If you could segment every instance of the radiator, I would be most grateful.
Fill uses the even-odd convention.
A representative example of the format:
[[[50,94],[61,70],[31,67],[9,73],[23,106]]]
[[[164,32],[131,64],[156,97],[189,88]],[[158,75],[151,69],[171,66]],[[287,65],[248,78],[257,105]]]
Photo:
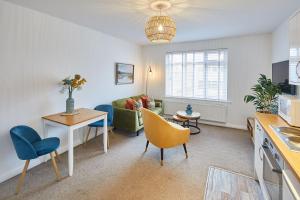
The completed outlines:
[[[211,101],[189,100],[191,99],[171,99],[168,98],[164,99],[164,110],[165,114],[173,115],[174,114],[179,110],[185,110],[187,105],[187,104],[191,104],[193,111],[198,112],[200,112],[201,116],[200,120],[202,120],[225,123],[227,122],[227,103],[217,102]]]

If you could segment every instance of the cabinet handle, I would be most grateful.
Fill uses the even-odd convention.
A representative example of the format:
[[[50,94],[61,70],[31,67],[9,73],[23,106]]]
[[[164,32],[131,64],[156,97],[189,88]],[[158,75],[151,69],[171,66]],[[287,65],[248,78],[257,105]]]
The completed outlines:
[[[256,126],[258,131],[262,131],[261,130],[259,126],[258,124],[257,126]]]
[[[259,155],[261,162],[263,160],[263,156],[261,155],[262,149],[262,147],[260,145],[259,150]]]
[[[298,67],[300,67],[299,64],[300,66],[300,62],[299,60],[296,66],[296,73],[299,79],[300,79],[300,73],[299,75],[300,72],[300,68],[298,71]]]

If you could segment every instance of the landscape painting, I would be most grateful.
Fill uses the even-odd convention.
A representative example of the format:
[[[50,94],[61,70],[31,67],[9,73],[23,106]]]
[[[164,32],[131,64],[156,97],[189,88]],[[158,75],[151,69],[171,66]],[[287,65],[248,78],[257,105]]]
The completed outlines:
[[[116,83],[117,85],[126,84],[133,84],[134,82],[134,65],[130,64],[118,63],[116,63]]]

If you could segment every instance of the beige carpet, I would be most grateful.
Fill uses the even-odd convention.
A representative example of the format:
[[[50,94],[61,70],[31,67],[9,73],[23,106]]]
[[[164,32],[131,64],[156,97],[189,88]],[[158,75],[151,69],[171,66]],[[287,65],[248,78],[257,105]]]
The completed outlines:
[[[17,182],[18,176],[0,184],[0,199],[28,199],[32,200],[57,199],[70,199],[74,200],[97,199],[117,200],[120,199],[153,199],[157,200],[196,199],[203,199],[204,196],[205,186],[209,165],[217,166],[247,175],[253,176],[253,148],[247,132],[245,131],[205,125],[201,125],[202,131],[200,134],[191,136],[190,141],[187,146],[189,154],[189,158],[185,159],[184,151],[182,147],[167,149],[164,156],[165,162],[162,168],[159,161],[160,153],[159,149],[150,144],[148,150],[144,155],[145,140],[144,133],[137,137],[133,134],[131,135],[117,131],[111,138],[111,147],[108,153],[104,154],[102,150],[102,140],[99,136],[95,139],[90,141],[86,147],[81,145],[75,149],[75,167],[73,177],[67,177],[59,182],[55,182],[55,176],[50,162],[42,164],[30,170],[27,175],[25,182],[25,186],[18,196],[14,195],[15,186]],[[67,156],[63,153],[61,160],[58,164],[63,176],[67,176]]]

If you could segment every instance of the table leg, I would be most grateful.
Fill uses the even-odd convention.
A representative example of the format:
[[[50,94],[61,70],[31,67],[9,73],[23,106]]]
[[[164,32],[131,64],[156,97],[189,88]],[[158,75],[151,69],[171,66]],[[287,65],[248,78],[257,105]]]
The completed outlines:
[[[108,135],[107,130],[107,116],[106,114],[104,118],[104,122],[103,131],[104,131],[103,136],[103,141],[104,151],[106,154],[107,150],[107,139]]]
[[[192,124],[188,126],[191,127],[197,130],[197,131],[189,133],[192,135],[198,134],[202,131],[201,130],[198,126],[198,119],[194,119],[195,123],[195,125]]]
[[[72,176],[73,174],[73,158],[74,160],[73,155],[73,129],[69,127],[68,130],[68,164],[69,172],[69,176]]]

